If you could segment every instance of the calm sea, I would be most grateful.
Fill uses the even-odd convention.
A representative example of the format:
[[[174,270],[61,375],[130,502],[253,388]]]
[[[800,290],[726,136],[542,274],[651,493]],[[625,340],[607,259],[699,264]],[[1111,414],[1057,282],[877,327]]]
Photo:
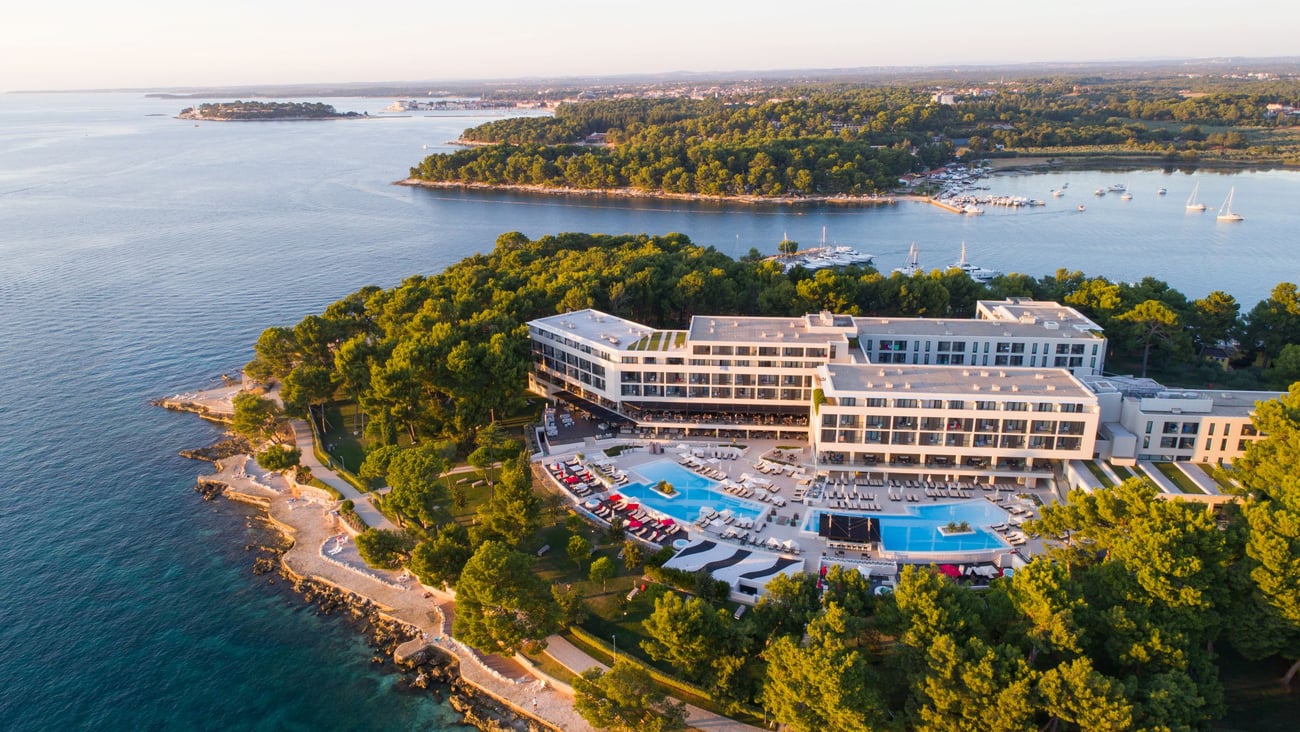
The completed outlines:
[[[1230,175],[1152,170],[993,177],[990,192],[1044,197],[1044,208],[962,217],[914,203],[872,209],[745,207],[435,192],[391,186],[413,162],[485,117],[445,115],[328,122],[195,124],[171,118],[189,103],[121,94],[0,95],[0,632],[0,717],[6,729],[95,728],[448,729],[453,715],[426,694],[406,692],[398,675],[371,666],[365,641],[338,618],[317,616],[292,595],[251,574],[246,544],[262,538],[245,509],[222,502],[204,504],[190,489],[199,466],[176,457],[176,450],[209,442],[217,432],[195,419],[150,408],[148,399],[204,385],[242,365],[264,326],[291,323],[367,283],[390,287],[409,274],[435,272],[471,253],[486,251],[501,231],[518,230],[532,236],[563,231],[683,233],[728,253],[771,252],[784,235],[809,244],[822,237],[874,253],[882,270],[901,265],[911,241],[917,241],[922,265],[940,266],[955,260],[964,239],[974,264],[1039,275],[1064,266],[1124,280],[1154,274],[1194,297],[1221,288],[1250,306],[1281,280],[1296,281],[1300,173],[1259,172]],[[1212,213],[1233,186],[1242,224],[1217,224]],[[379,112],[390,100],[328,99],[342,110]],[[1093,198],[1093,188],[1127,182],[1134,199]],[[1185,199],[1198,179],[1208,214],[1184,214]],[[1053,200],[1048,191],[1069,181],[1068,196]]]

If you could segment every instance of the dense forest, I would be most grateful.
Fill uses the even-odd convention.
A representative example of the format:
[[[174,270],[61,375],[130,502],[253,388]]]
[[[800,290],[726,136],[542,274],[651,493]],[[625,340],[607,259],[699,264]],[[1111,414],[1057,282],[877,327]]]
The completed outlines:
[[[236,101],[230,102],[200,104],[197,108],[191,107],[183,109],[180,114],[180,118],[191,119],[245,121],[293,119],[328,119],[344,117],[358,117],[363,116],[355,112],[340,113],[331,105],[322,103],[304,102],[279,102]]]
[[[1245,380],[1279,384],[1300,378],[1300,298],[1290,282],[1246,313],[1224,292],[1193,301],[1153,278],[1130,285],[1064,271],[1038,279],[1012,274],[980,286],[956,271],[885,277],[868,268],[790,272],[753,254],[737,261],[677,234],[664,237],[564,234],[537,239],[502,234],[491,254],[472,256],[436,275],[412,277],[393,289],[364,288],[292,327],[270,327],[258,340],[248,374],[283,381],[282,395],[291,413],[337,401],[354,402],[365,413],[369,451],[358,475],[390,487],[379,504],[404,531],[365,531],[356,542],[369,562],[412,570],[423,582],[457,588],[455,636],[490,653],[528,649],[561,627],[603,629],[593,609],[606,580],[622,572],[608,557],[591,558],[597,542],[619,555],[629,577],[655,577],[636,655],[669,671],[721,709],[780,721],[795,730],[1040,730],[1203,729],[1226,711],[1216,649],[1225,644],[1247,658],[1300,658],[1300,485],[1292,468],[1300,454],[1300,389],[1259,409],[1255,423],[1268,438],[1254,445],[1225,478],[1240,486],[1244,500],[1215,515],[1199,505],[1158,499],[1154,487],[1137,479],[1048,508],[1027,530],[1062,539],[1050,553],[984,591],[973,592],[921,567],[906,570],[893,596],[877,597],[857,571],[778,580],[753,612],[734,620],[714,582],[661,569],[665,554],[646,556],[615,529],[594,539],[576,515],[556,526],[556,509],[534,485],[519,444],[492,420],[520,406],[529,359],[526,320],[588,306],[661,327],[683,327],[694,313],[795,315],[818,310],[881,315],[970,317],[976,299],[1027,296],[1069,302],[1105,325],[1116,362],[1141,363],[1153,348],[1167,367],[1182,364],[1193,378],[1230,376],[1196,364],[1196,343],[1242,342]],[[680,729],[680,715],[639,667],[624,659],[608,674],[591,673],[577,682],[579,711],[610,729]],[[461,459],[482,469],[491,486],[467,516],[452,518],[468,489],[441,476]],[[538,572],[537,548],[567,535],[568,575],[549,581]],[[249,396],[236,405],[236,419],[263,430],[268,401]]]
[[[1300,163],[1300,144],[1280,131],[1300,118],[1268,110],[1268,104],[1300,105],[1300,82],[1280,81],[1193,92],[1162,82],[1119,82],[1096,79],[1045,79],[963,90],[948,105],[933,101],[932,89],[825,85],[775,90],[739,99],[638,98],[586,101],[558,105],[553,116],[496,120],[465,131],[462,138],[479,146],[449,154],[432,154],[409,172],[413,180],[586,189],[631,188],[639,191],[716,196],[823,196],[875,194],[895,189],[900,175],[937,167],[958,154],[1073,153],[1141,154],[1182,162],[1216,158],[1272,163]]]

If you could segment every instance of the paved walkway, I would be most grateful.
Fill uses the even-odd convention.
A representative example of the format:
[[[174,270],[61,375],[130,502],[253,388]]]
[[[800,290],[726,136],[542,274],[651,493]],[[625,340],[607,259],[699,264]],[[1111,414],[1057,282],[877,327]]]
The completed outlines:
[[[295,437],[295,443],[301,452],[300,463],[311,470],[312,475],[336,490],[354,503],[354,509],[369,527],[393,530],[399,528],[377,510],[372,503],[370,495],[362,493],[331,469],[321,464],[315,455],[313,434],[310,425],[303,419],[294,419],[289,422]]]
[[[609,667],[597,661],[559,635],[553,635],[546,638],[547,644],[546,653],[559,663],[574,673],[579,674],[592,667],[597,667],[604,671],[608,671]],[[687,703],[687,723],[691,728],[703,730],[723,730],[729,732],[759,732],[761,729],[705,710]]]

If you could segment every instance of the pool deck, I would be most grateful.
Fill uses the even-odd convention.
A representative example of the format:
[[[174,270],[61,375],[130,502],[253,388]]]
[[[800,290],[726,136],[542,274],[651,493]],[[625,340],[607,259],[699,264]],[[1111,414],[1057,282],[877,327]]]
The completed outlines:
[[[1019,554],[1021,559],[1044,550],[1043,541],[1029,536],[1024,543],[973,552],[929,554],[830,547],[823,539],[802,530],[811,509],[878,518],[917,515],[908,509],[945,503],[995,502],[1002,508],[1014,507],[1018,513],[1013,522],[1037,516],[1037,507],[1060,500],[1055,490],[1003,484],[986,489],[975,487],[950,495],[913,480],[865,486],[866,473],[855,474],[838,466],[815,466],[808,445],[794,445],[788,440],[746,440],[742,446],[729,442],[632,438],[596,439],[588,437],[540,460],[546,462],[568,459],[580,453],[589,461],[604,461],[635,476],[639,465],[664,459],[680,462],[685,456],[703,454],[707,466],[721,471],[731,481],[746,475],[770,481],[773,494],[786,500],[784,507],[764,503],[768,516],[751,531],[762,539],[793,540],[812,566],[818,556],[851,561],[892,560],[905,563],[999,560],[999,555]],[[739,548],[752,546],[707,532],[692,524],[683,524],[692,539],[705,538]],[[714,451],[725,452],[738,449],[738,458],[712,458]],[[616,456],[607,456],[603,450],[622,445],[627,446]],[[782,472],[760,472],[759,466],[782,466]],[[796,489],[807,494],[801,501],[795,501]],[[619,492],[614,485],[607,492]],[[574,499],[579,507],[584,499]]]

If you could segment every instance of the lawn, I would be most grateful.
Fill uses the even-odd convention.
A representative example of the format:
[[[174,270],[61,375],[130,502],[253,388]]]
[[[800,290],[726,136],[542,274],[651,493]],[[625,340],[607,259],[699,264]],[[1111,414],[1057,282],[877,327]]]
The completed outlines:
[[[1186,494],[1197,494],[1204,495],[1205,491],[1194,481],[1173,463],[1167,462],[1159,462],[1154,464],[1161,473],[1178,487],[1180,491]]]
[[[1123,466],[1119,466],[1112,463],[1107,463],[1111,468],[1122,481],[1126,481],[1134,476],[1133,472]]]
[[[1198,463],[1197,466],[1212,479],[1218,484],[1222,492],[1227,493],[1234,493],[1240,489],[1229,481],[1222,478],[1217,471],[1218,465],[1207,463]]]
[[[1084,460],[1084,464],[1089,471],[1096,477],[1103,487],[1109,488],[1114,486],[1113,482],[1100,466],[1091,460]]]
[[[354,434],[359,426],[357,407],[350,403],[336,403],[325,407],[325,428],[321,435],[321,449],[345,470],[355,473],[359,470],[365,456],[366,446],[364,439],[360,434]]]

